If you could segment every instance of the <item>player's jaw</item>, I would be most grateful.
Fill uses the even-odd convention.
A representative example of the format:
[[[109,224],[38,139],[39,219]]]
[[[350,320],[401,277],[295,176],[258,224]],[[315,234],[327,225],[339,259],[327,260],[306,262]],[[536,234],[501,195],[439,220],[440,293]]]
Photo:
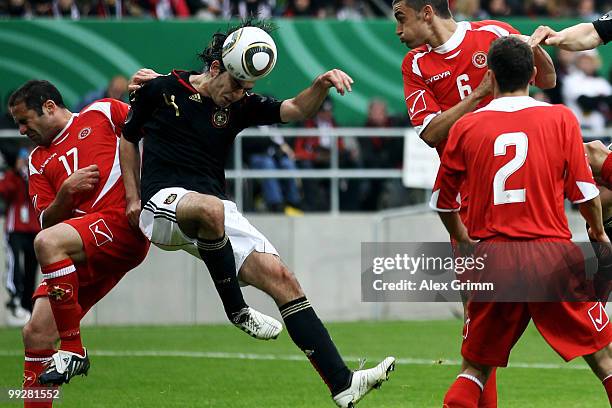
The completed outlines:
[[[27,126],[20,125],[20,133],[27,136],[30,140],[38,146],[48,146],[52,140],[58,132],[53,128],[48,127],[50,126],[45,126],[43,120],[39,120],[38,123],[34,123],[26,125]],[[41,115],[40,119],[44,119]],[[22,132],[22,127],[24,129]]]

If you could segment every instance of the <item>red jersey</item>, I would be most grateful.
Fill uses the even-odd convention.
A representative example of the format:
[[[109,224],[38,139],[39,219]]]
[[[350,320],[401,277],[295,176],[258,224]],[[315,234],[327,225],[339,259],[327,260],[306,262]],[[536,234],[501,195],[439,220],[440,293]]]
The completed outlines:
[[[419,136],[432,119],[440,113],[453,107],[470,94],[481,82],[487,71],[487,56],[491,43],[497,38],[511,34],[519,34],[519,32],[507,23],[491,20],[474,22],[458,22],[456,31],[447,42],[436,48],[426,45],[411,50],[404,58],[402,68],[406,105],[411,122]],[[441,157],[446,141],[442,141],[436,148]],[[486,105],[492,100],[492,96],[483,100],[479,107]]]
[[[462,182],[471,199],[466,224],[470,237],[477,239],[485,239],[497,236],[520,239],[549,238],[570,239],[571,235],[564,210],[564,196],[568,197],[573,203],[580,203],[597,197],[599,193],[586,159],[579,124],[573,113],[566,106],[541,103],[527,96],[498,98],[485,107],[461,118],[450,130],[448,141],[441,163],[430,204],[436,211],[458,211],[461,205],[458,193]]]
[[[29,165],[30,177],[29,193],[41,224],[44,210],[50,205],[63,182],[78,169],[94,164],[98,166],[100,177],[99,183],[92,191],[77,197],[73,214],[77,216],[87,214],[109,208],[125,208],[125,192],[119,162],[119,143],[122,127],[129,109],[128,104],[112,99],[101,99],[84,108],[80,113],[74,114],[64,129],[54,138],[49,147],[39,146],[31,152]]]
[[[37,233],[40,229],[34,209],[28,196],[28,184],[26,179],[15,170],[10,169],[0,175],[0,195],[5,200],[6,206],[6,211],[5,230],[9,233],[15,232],[22,233]]]

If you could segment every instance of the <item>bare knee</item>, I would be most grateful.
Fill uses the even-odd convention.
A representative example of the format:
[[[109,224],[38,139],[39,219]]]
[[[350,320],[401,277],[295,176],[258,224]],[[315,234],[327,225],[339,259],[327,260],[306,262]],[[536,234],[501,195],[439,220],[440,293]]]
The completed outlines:
[[[54,349],[56,343],[59,339],[55,325],[53,320],[49,321],[40,320],[33,317],[22,329],[22,333],[23,343],[26,349]]]
[[[272,294],[274,298],[282,297],[285,302],[288,302],[296,299],[304,295],[304,294],[296,277],[280,260],[271,270],[268,276],[271,281],[275,282],[274,287],[278,289],[278,294]]]
[[[599,175],[601,171],[602,166],[608,155],[610,151],[600,140],[589,142],[584,144],[584,148],[588,158],[589,163],[593,171],[594,175]]]
[[[49,263],[49,258],[56,257],[58,253],[65,252],[61,246],[60,240],[57,237],[52,231],[47,229],[39,232],[36,237],[34,241],[34,247],[36,254],[37,258],[41,264]]]
[[[225,230],[224,225],[224,206],[222,201],[216,197],[206,196],[198,203],[198,238],[213,239],[223,236]]]

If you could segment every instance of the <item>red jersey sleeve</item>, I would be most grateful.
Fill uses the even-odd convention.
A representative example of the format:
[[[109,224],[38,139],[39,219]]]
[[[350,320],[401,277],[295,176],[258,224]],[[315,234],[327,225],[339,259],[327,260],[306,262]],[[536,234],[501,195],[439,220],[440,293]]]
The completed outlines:
[[[441,113],[441,109],[435,96],[432,90],[426,83],[422,75],[419,65],[419,60],[425,53],[424,51],[419,53],[418,50],[408,53],[404,59],[402,66],[402,70],[406,108],[411,122],[419,136],[423,130],[435,116]]]
[[[110,98],[106,98],[97,101],[84,110],[86,111],[89,110],[99,110],[106,114],[106,116],[110,119],[114,132],[117,137],[121,137],[121,133],[129,110],[129,105],[121,101],[114,99]],[[102,108],[104,102],[110,103],[110,112],[104,110],[108,108]]]
[[[35,150],[34,150],[29,159],[29,178],[28,182],[29,186],[29,195],[36,213],[40,225],[42,226],[42,213],[53,201],[56,195],[55,191],[44,175],[40,174],[37,169],[39,164],[34,156]]]
[[[459,211],[461,208],[460,188],[465,178],[466,165],[462,149],[460,124],[458,121],[450,130],[447,144],[441,159],[441,163],[439,168],[430,203],[430,207],[436,211],[441,212],[446,212]]]
[[[593,199],[599,195],[599,191],[594,180],[583,145],[583,141],[578,120],[570,110],[564,107],[564,123],[563,134],[565,138],[566,173],[565,174],[565,194],[568,199],[575,204],[584,202]]]

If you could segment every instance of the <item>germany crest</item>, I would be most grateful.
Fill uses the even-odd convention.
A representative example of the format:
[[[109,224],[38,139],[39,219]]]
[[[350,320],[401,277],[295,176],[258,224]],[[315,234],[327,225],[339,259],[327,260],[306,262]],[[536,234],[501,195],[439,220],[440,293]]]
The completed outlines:
[[[177,198],[177,194],[171,194],[165,199],[164,204],[168,205],[173,203],[176,199]]]
[[[219,109],[214,112],[212,120],[213,121],[213,125],[218,128],[226,127],[229,121],[229,113],[228,109]]]

